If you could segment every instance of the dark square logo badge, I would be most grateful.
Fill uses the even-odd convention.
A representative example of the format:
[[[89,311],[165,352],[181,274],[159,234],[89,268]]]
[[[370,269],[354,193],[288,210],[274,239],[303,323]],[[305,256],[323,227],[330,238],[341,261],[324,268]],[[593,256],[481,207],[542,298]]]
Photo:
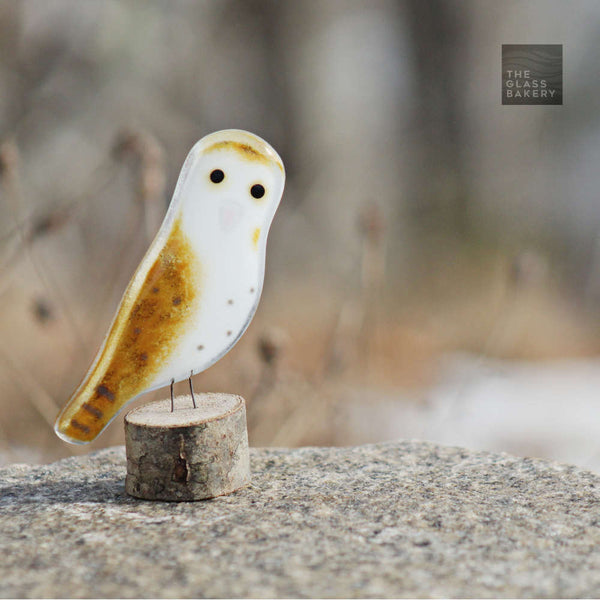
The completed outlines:
[[[563,56],[562,45],[554,44],[550,45],[540,44],[531,45],[519,44],[502,45],[502,105],[563,105],[563,70],[562,66]]]

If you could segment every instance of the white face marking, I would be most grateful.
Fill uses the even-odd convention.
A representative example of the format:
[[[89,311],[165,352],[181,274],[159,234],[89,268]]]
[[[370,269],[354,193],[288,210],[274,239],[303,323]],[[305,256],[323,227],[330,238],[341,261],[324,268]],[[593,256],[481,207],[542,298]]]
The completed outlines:
[[[203,268],[200,306],[192,332],[180,350],[176,365],[166,367],[160,375],[161,381],[176,371],[183,373],[193,368],[198,373],[215,362],[235,344],[248,325],[256,309],[263,283],[267,235],[283,191],[285,176],[280,158],[268,144],[252,134],[231,130],[208,136],[196,144],[186,161],[187,171],[182,173],[169,212],[178,211],[182,216],[185,231],[195,249]]]

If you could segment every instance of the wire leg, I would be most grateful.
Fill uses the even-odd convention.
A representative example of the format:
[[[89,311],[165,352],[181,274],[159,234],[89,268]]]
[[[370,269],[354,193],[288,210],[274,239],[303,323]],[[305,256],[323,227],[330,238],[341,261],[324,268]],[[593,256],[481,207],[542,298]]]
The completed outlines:
[[[174,394],[173,390],[174,386],[174,379],[171,380],[170,388],[171,408],[171,412],[174,412]]]
[[[193,406],[194,409],[197,408],[194,392],[193,387],[192,379],[193,371],[192,371],[188,380],[189,381],[189,385],[192,398]]]

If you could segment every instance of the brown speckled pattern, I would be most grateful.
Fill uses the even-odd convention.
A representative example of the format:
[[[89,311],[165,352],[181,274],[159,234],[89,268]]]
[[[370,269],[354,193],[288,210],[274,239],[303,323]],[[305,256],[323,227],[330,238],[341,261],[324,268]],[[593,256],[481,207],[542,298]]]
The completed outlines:
[[[171,234],[155,262],[150,269],[138,293],[130,288],[125,295],[96,366],[76,392],[62,415],[59,428],[62,433],[70,438],[84,442],[93,440],[125,403],[148,387],[181,338],[199,299],[199,264],[190,244],[182,230],[180,221],[175,221]]]

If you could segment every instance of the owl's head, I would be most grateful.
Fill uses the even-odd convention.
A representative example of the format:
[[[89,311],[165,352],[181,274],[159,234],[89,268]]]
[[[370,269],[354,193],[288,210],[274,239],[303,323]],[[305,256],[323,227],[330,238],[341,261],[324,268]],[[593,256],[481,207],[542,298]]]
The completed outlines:
[[[251,244],[258,248],[260,241],[265,239],[270,225],[281,198],[285,181],[285,171],[280,157],[270,145],[258,136],[242,130],[224,130],[206,136],[194,145],[183,166],[171,205],[172,209],[182,209],[187,220],[205,224],[201,228],[209,227],[228,237],[239,239],[241,235],[249,238]]]

